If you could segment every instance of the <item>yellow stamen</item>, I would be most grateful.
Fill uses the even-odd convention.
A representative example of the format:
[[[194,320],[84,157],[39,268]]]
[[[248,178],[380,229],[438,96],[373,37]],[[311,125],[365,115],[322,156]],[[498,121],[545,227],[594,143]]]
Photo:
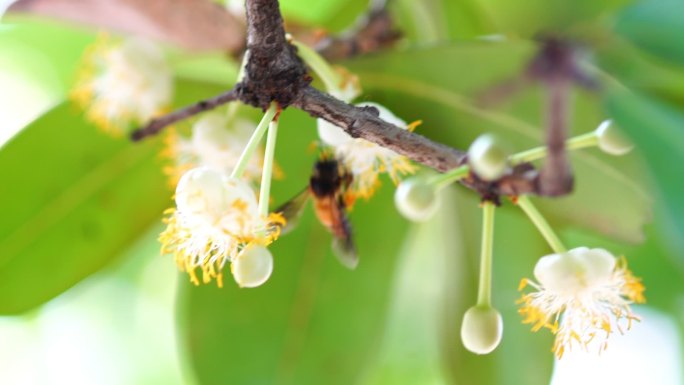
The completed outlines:
[[[413,132],[419,126],[423,124],[423,121],[421,120],[417,120],[412,122],[409,124],[408,123],[407,129],[409,132]]]

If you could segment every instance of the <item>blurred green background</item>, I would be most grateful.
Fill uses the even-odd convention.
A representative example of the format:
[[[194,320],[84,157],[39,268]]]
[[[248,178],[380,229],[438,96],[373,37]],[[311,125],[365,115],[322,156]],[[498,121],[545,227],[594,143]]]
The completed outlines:
[[[509,203],[496,213],[493,304],[504,314],[503,344],[491,355],[477,356],[463,349],[459,335],[462,313],[475,302],[481,221],[477,196],[457,186],[445,193],[443,210],[430,222],[419,225],[406,223],[393,208],[393,186],[387,178],[375,198],[356,206],[351,216],[362,261],[356,272],[343,269],[332,256],[329,235],[308,209],[297,229],[276,242],[271,249],[276,259],[274,274],[262,288],[240,289],[229,280],[221,290],[214,285],[194,287],[169,258],[158,255],[162,211],[173,203],[162,169],[160,137],[136,144],[104,135],[89,123],[67,98],[85,48],[92,44],[99,31],[35,16],[7,13],[0,27],[0,384],[518,384],[623,383],[683,384],[682,346],[684,325],[684,205],[679,201],[684,194],[684,6],[677,0],[620,1],[394,0],[387,5],[404,37],[395,48],[339,63],[359,75],[364,92],[360,99],[381,102],[406,121],[424,120],[417,132],[460,149],[484,132],[496,132],[517,151],[541,144],[544,96],[538,86],[529,87],[496,107],[482,108],[473,101],[479,91],[519,74],[536,49],[535,37],[552,34],[569,38],[584,47],[582,67],[602,81],[601,92],[573,89],[572,133],[588,132],[610,117],[635,141],[638,150],[618,159],[591,149],[573,154],[577,191],[571,197],[536,201],[568,246],[604,247],[626,256],[635,275],[643,277],[648,303],[635,309],[644,320],[624,336],[615,336],[606,354],[574,354],[554,364],[549,333],[531,333],[516,312],[517,284],[522,277],[530,277],[537,258],[551,252],[531,224]],[[229,88],[236,76],[236,63],[222,53],[190,53],[169,44],[167,51],[176,75],[175,106],[182,106]],[[315,121],[302,112],[289,109],[283,113],[276,157],[286,177],[273,183],[274,202],[283,202],[305,186],[316,153],[305,150],[316,138]],[[281,0],[285,19],[307,27],[341,31],[369,7],[364,0]],[[257,119],[260,112],[244,106],[239,114]]]

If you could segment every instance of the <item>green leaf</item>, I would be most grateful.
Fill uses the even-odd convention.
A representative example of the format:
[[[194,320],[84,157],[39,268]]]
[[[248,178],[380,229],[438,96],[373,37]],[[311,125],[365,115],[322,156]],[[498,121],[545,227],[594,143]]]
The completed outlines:
[[[113,140],[82,121],[71,105],[63,104],[41,117],[5,146],[0,153],[0,194],[3,198],[0,207],[4,218],[0,226],[0,313],[19,313],[45,302],[105,265],[121,251],[158,217],[166,204],[169,194],[157,160],[157,145],[150,143],[134,145],[124,140]]]
[[[382,330],[397,253],[401,243],[393,240],[401,237],[406,227],[394,209],[391,183],[386,181],[378,193],[370,202],[358,202],[350,216],[361,261],[355,271],[342,267],[331,251],[331,237],[313,215],[312,210],[306,210],[297,228],[277,240],[270,248],[275,258],[274,274],[263,286],[252,289],[239,289],[227,270],[224,287],[220,289],[213,285],[193,287],[184,274],[181,281],[179,316],[183,332],[182,343],[188,351],[201,384],[267,384],[271,383],[314,384],[348,384],[358,381],[376,351]],[[276,158],[288,178],[274,184],[274,205],[291,198],[307,184],[314,156],[293,156],[309,145],[315,134],[314,121],[304,113],[288,110],[281,116]]]
[[[451,280],[460,280],[459,276],[451,276],[452,271],[445,268],[454,262],[464,258],[455,206],[455,196],[451,191],[443,190],[441,197],[442,204],[439,211],[429,222],[412,225],[404,242],[397,263],[390,303],[390,308],[379,355],[368,376],[363,382],[367,384],[440,384],[446,382],[446,371],[442,364],[442,345],[444,341],[440,338],[444,327],[443,320]],[[456,325],[446,325],[450,329]]]
[[[500,33],[512,36],[533,37],[539,34],[550,33],[565,34],[590,23],[599,21],[601,17],[605,16],[617,8],[627,3],[627,0],[606,0],[602,1],[586,0],[525,0],[519,1],[493,0],[471,0],[472,8],[478,10],[494,27],[492,33]]]
[[[6,47],[17,46],[23,46],[34,52],[38,52],[41,57],[45,64],[50,66],[55,73],[64,93],[73,82],[76,74],[75,70],[86,47],[94,42],[95,36],[94,32],[55,22],[28,17],[8,16],[2,22],[9,26],[7,30],[0,32],[0,43],[5,51]],[[43,77],[39,71],[32,71],[37,78]],[[29,68],[35,68],[36,64],[28,62]],[[23,60],[13,57],[12,60]]]
[[[655,181],[659,213],[665,220],[665,225],[661,229],[673,244],[675,250],[682,250],[684,235],[684,207],[681,203],[681,199],[684,194],[684,185],[682,181],[680,164],[684,163],[684,115],[682,111],[640,95],[623,92],[612,92],[607,100],[607,109],[614,118],[617,124],[631,137],[643,155],[650,171]],[[682,253],[677,253],[680,258]]]
[[[456,45],[424,49],[413,49],[380,55],[355,61],[349,66],[358,73],[367,93],[364,97],[385,103],[406,121],[421,119],[425,123],[418,128],[419,133],[457,148],[466,149],[475,138],[485,132],[492,132],[500,136],[516,152],[543,144],[543,95],[536,86],[527,88],[500,106],[487,108],[477,106],[473,96],[494,85],[519,75],[526,62],[534,53],[534,46],[527,43],[464,43]],[[612,157],[593,149],[573,153],[572,159],[576,177],[576,186],[572,195],[564,198],[543,200],[540,205],[554,224],[588,227],[623,240],[636,241],[643,239],[642,224],[650,218],[650,199],[641,184],[639,161],[635,156]],[[599,96],[576,89],[570,118],[571,132],[575,135],[593,130],[607,117],[602,110]]]
[[[602,70],[607,83],[614,85],[623,85],[629,89],[636,90],[676,103],[684,102],[684,72],[677,64],[661,60],[626,42],[615,38],[611,44],[603,47],[597,54],[597,60]]]
[[[352,26],[358,16],[368,9],[368,1],[364,0],[336,0],[322,1],[296,0],[283,0],[280,3],[283,14],[286,20],[299,22],[311,26],[319,26],[324,28],[329,31],[340,31]]]
[[[677,0],[645,0],[636,3],[627,8],[620,14],[615,27],[616,31],[638,46],[650,53],[671,61],[684,65],[684,46],[681,41],[684,34],[684,15],[681,2]]]
[[[161,169],[163,165],[159,156],[161,137],[134,144],[124,138],[111,138],[83,120],[80,112],[72,105],[65,103],[42,116],[0,149],[0,210],[3,214],[0,231],[0,314],[24,312],[54,297],[106,265],[152,224],[160,220],[162,211],[169,206],[170,189]],[[217,92],[216,88],[197,83],[182,83],[177,84],[178,104],[182,105]]]

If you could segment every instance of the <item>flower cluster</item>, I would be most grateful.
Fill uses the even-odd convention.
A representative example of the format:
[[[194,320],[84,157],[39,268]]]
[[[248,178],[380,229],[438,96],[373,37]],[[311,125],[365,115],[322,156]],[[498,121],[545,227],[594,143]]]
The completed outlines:
[[[607,348],[607,338],[616,330],[622,333],[625,329],[629,329],[633,320],[639,320],[631,311],[630,304],[644,302],[644,286],[628,269],[624,258],[619,260],[604,249],[580,247],[565,252],[548,255],[541,258],[535,267],[534,274],[538,282],[523,279],[520,286],[520,291],[529,286],[537,290],[523,295],[519,301],[522,305],[519,311],[524,318],[523,322],[533,324],[534,332],[543,328],[549,328],[556,336],[553,350],[559,358],[575,344],[585,349],[590,342],[599,339],[599,351]]]
[[[168,137],[166,155],[175,162],[167,171],[176,187],[174,208],[167,211],[166,228],[160,236],[162,252],[173,255],[178,266],[195,284],[215,282],[222,287],[224,269],[228,262],[233,277],[240,287],[256,287],[267,281],[273,270],[273,256],[267,247],[278,238],[286,220],[280,213],[269,213],[268,207],[280,108],[274,103],[268,109],[257,127],[234,116],[235,110],[230,108],[228,114],[208,113],[193,124],[191,137],[183,137],[173,130]],[[580,247],[568,251],[526,196],[513,198],[544,236],[555,253],[541,258],[534,269],[535,281],[523,278],[519,290],[533,288],[519,299],[520,313],[535,331],[548,327],[556,336],[552,351],[559,357],[576,345],[586,350],[592,341],[598,341],[600,352],[606,348],[608,337],[616,331],[625,332],[638,317],[632,313],[630,305],[644,302],[644,285],[628,270],[624,258],[618,259],[606,250]],[[160,49],[148,41],[132,39],[114,45],[98,45],[87,55],[85,68],[72,92],[72,98],[87,111],[87,117],[108,132],[120,134],[149,120],[169,106],[173,91],[171,72]],[[408,179],[396,190],[395,201],[400,213],[414,221],[427,221],[439,208],[439,189],[471,174],[493,184],[520,163],[538,160],[547,154],[545,146],[510,155],[494,136],[483,135],[471,144],[467,164],[438,176],[419,176]],[[402,176],[414,173],[417,169],[407,158],[367,140],[352,137],[339,127],[321,119],[317,121],[319,140],[354,177],[347,199],[351,202],[356,197],[370,198],[379,185],[379,175],[386,172],[396,185]],[[494,215],[499,199],[483,201],[483,223],[478,302],[464,314],[461,330],[462,340],[467,349],[478,354],[488,354],[499,345],[503,334],[503,319],[491,303]],[[307,46],[294,42],[303,58],[320,77],[330,94],[346,102],[352,102],[361,92],[357,78],[348,72],[332,67]],[[567,140],[566,147],[570,150],[596,146],[613,155],[626,154],[633,145],[607,120],[595,131]],[[406,130],[412,130],[416,124],[408,124],[380,104],[365,102],[356,106],[377,109],[380,119]],[[258,201],[250,183],[260,176],[261,180]],[[259,142],[268,130],[264,155],[259,150]]]
[[[242,180],[228,177],[214,169],[203,167],[190,170],[179,181],[175,194],[176,209],[168,211],[167,228],[161,235],[162,251],[173,255],[180,269],[188,273],[193,283],[200,284],[196,272],[199,268],[202,273],[202,282],[207,283],[214,279],[222,286],[222,270],[227,262],[231,262],[233,275],[239,285],[245,287],[258,286],[267,280],[271,273],[273,264],[272,257],[266,247],[278,237],[284,220],[279,214],[259,215],[256,197],[250,186]]]
[[[85,56],[80,75],[71,93],[72,99],[85,110],[87,118],[105,131],[114,135],[120,135],[141,124],[165,110],[170,104],[173,92],[173,80],[170,68],[166,63],[164,54],[158,46],[149,41],[137,38],[125,40],[117,44],[111,44],[104,38],[92,47]]]
[[[237,164],[241,154],[248,142],[254,129],[254,124],[247,120],[240,118],[229,119],[225,114],[215,113],[209,113],[202,117],[193,125],[191,137],[184,137],[175,130],[169,130],[166,140],[166,149],[164,155],[173,163],[163,171],[169,176],[171,184],[175,185],[185,172],[196,167],[207,167],[215,169],[229,175]],[[261,174],[263,162],[263,151],[256,151],[254,155],[250,160],[244,172],[245,178],[249,180],[257,180]]]
[[[547,327],[557,336],[552,351],[560,357],[575,344],[588,351],[591,341],[598,343],[600,352],[606,349],[608,337],[617,330],[622,333],[630,328],[632,322],[639,319],[632,311],[630,305],[644,302],[644,285],[627,268],[625,260],[616,258],[606,250],[581,247],[568,251],[545,219],[526,195],[511,196],[511,200],[524,211],[555,253],[541,258],[533,271],[537,281],[523,279],[519,289],[531,288],[536,290],[522,295],[519,301],[523,323],[532,323],[534,332]],[[473,173],[484,181],[496,182],[516,165],[540,159],[547,155],[547,148],[543,146],[510,155],[505,147],[492,135],[482,135],[473,142],[469,149],[466,164],[440,175],[412,177],[402,182],[395,194],[395,203],[399,212],[408,219],[418,222],[427,221],[439,208],[439,190]],[[491,274],[493,239],[494,204],[486,198],[483,202],[483,222],[480,276],[477,303],[464,314],[461,330],[463,345],[475,354],[486,354],[494,350],[500,342],[503,329],[501,316],[491,303]],[[624,155],[634,147],[610,121],[605,121],[595,130],[567,140],[566,147],[569,151],[595,146],[612,155]]]

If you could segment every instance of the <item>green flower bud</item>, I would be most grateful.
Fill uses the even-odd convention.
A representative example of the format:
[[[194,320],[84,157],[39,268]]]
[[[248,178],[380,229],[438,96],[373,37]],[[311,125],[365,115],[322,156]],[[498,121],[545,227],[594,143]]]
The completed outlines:
[[[231,271],[235,280],[240,287],[246,287],[250,288],[259,286],[266,282],[272,273],[273,267],[273,257],[266,247],[258,245],[249,245],[238,254],[231,266]]]
[[[461,331],[461,336],[464,346],[470,351],[477,354],[487,354],[493,351],[499,344],[501,340],[503,332],[503,322],[500,313],[495,309],[489,306],[484,306],[478,305],[470,308],[464,315]]]
[[[614,155],[623,155],[631,151],[634,146],[632,142],[621,133],[617,127],[613,124],[611,120],[603,121],[596,130],[596,134],[598,138],[599,148],[606,153]]]
[[[471,145],[468,151],[468,160],[472,170],[481,178],[488,181],[496,180],[502,176],[506,170],[507,166],[508,152],[492,134],[485,134],[478,137]]]
[[[439,198],[435,186],[430,184],[423,178],[414,177],[402,181],[395,192],[395,204],[399,212],[405,217],[410,220],[418,222],[422,222],[431,218],[437,210],[439,206]]]

